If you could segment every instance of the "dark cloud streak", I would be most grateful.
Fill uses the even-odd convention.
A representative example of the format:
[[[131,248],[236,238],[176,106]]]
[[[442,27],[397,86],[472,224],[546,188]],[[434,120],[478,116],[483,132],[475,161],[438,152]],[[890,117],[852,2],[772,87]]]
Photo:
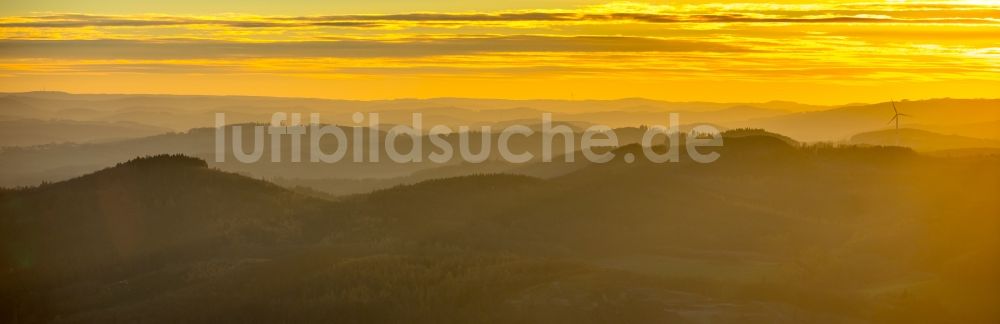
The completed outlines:
[[[384,27],[396,23],[501,22],[572,22],[605,21],[631,21],[649,23],[929,23],[952,24],[998,24],[999,10],[940,10],[931,12],[909,11],[888,12],[882,11],[821,10],[817,11],[774,11],[743,13],[703,14],[626,13],[527,12],[523,13],[477,14],[421,13],[374,15],[340,15],[285,17],[267,17],[243,20],[235,19],[209,19],[173,16],[138,17],[65,14],[31,17],[23,17],[27,21],[0,22],[0,28],[24,27],[43,28],[174,26],[195,25],[212,25],[237,28],[281,28],[318,26],[335,27],[368,28]]]
[[[748,48],[712,42],[636,37],[587,36],[567,37],[533,36],[493,36],[487,37],[431,38],[413,38],[390,41],[362,40],[342,40],[256,43],[222,41],[190,40],[150,41],[126,40],[0,40],[0,58],[103,59],[132,59],[269,58],[337,57],[344,58],[389,57],[419,57],[441,55],[458,55],[505,52],[750,52]]]

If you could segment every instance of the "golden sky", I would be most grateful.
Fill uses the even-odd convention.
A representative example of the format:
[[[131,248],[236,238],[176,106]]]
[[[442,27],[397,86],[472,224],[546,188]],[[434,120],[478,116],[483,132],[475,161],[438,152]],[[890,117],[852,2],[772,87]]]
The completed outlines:
[[[300,1],[164,1],[160,6],[148,1],[68,1],[44,0],[0,4],[0,91],[60,90],[74,92],[127,93],[232,94],[362,99],[449,97],[593,99],[636,97],[670,100],[742,101],[790,100],[811,103],[881,102],[889,98],[998,97],[1000,85],[1000,1],[792,1],[766,2],[702,1],[616,2],[557,0],[529,1],[346,1],[327,3]]]

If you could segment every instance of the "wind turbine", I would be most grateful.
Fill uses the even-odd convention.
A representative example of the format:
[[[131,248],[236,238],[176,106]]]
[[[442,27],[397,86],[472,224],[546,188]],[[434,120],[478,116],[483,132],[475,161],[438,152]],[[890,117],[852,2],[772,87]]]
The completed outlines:
[[[900,117],[913,117],[906,114],[899,113],[899,112],[894,103],[894,100],[890,100],[892,108],[893,108],[894,112],[892,119],[890,119],[889,124],[895,123],[896,142],[896,146],[900,145],[899,144],[899,125]]]

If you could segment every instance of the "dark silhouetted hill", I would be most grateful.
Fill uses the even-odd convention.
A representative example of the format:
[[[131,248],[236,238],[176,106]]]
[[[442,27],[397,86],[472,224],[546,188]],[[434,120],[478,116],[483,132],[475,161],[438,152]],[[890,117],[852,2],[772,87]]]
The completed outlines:
[[[3,268],[19,273],[26,272],[64,276],[112,269],[122,264],[164,261],[191,253],[199,253],[199,249],[213,249],[233,244],[258,244],[303,241],[301,219],[324,208],[327,202],[301,196],[269,183],[211,169],[200,159],[177,155],[160,155],[139,158],[84,176],[66,181],[6,192],[0,198],[0,209],[3,215]]]
[[[777,135],[727,136],[718,162],[705,164],[689,160],[662,164],[620,158],[643,149],[635,145],[615,149],[616,159],[606,164],[589,164],[549,179],[503,174],[486,174],[422,181],[323,202],[261,181],[207,168],[202,160],[180,156],[141,158],[73,180],[0,193],[4,259],[2,314],[24,321],[127,321],[174,322],[244,320],[252,321],[441,322],[773,322],[791,319],[809,322],[991,322],[996,319],[1000,262],[996,193],[1000,170],[995,158],[942,159],[919,155],[903,148],[808,145],[792,145]]]

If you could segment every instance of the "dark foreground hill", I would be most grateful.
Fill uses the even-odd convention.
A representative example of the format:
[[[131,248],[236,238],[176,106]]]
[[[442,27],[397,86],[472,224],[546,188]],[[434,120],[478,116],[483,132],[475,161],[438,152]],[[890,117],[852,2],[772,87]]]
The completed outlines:
[[[931,159],[902,149],[795,147],[776,137],[747,136],[727,139],[719,160],[713,164],[628,162],[619,157],[642,150],[634,145],[617,150],[618,159],[547,180],[515,175],[480,175],[434,180],[328,201],[306,197],[261,181],[208,169],[203,161],[177,156],[139,159],[70,181],[1,193],[0,210],[3,238],[2,312],[7,322],[221,321],[352,322],[660,322],[684,323],[863,322],[996,322],[1000,265],[1000,207],[995,199],[1000,175],[995,159]]]
[[[150,257],[167,251],[188,249],[193,245],[212,246],[223,240],[234,242],[261,243],[300,241],[302,236],[297,223],[304,215],[322,210],[328,202],[296,195],[270,183],[208,169],[204,160],[181,156],[163,155],[132,160],[92,174],[67,181],[7,193],[2,196],[5,245],[4,268],[29,268],[35,271],[82,271],[121,261]]]

